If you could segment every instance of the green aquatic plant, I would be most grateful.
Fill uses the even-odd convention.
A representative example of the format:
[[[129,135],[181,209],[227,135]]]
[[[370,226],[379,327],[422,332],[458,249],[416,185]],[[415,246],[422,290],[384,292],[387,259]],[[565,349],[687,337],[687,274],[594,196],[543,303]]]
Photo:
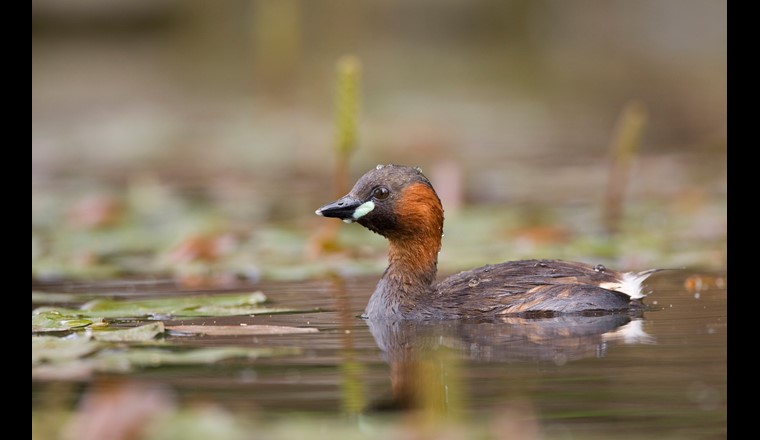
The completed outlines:
[[[351,154],[356,150],[358,137],[358,124],[360,104],[361,61],[354,55],[344,55],[337,61],[336,68],[337,80],[335,102],[335,147],[339,163],[346,163]]]
[[[336,162],[334,172],[334,191],[336,196],[342,195],[348,191],[350,183],[349,162],[351,156],[358,146],[358,124],[361,105],[360,99],[361,73],[361,60],[354,55],[344,55],[337,60],[336,67],[336,89],[334,101],[334,118],[335,132],[334,149]],[[339,225],[334,223],[325,223],[311,238],[306,252],[313,257],[320,255],[326,250],[341,249],[337,242]]]
[[[260,292],[193,296],[178,296],[167,298],[156,298],[132,300],[105,298],[94,299],[83,304],[78,308],[69,308],[44,306],[34,309],[32,313],[33,326],[55,328],[86,326],[90,324],[86,320],[109,318],[156,318],[164,316],[183,317],[247,315],[294,312],[299,310],[294,309],[267,307],[260,305],[266,301],[266,296]]]
[[[237,347],[233,346],[209,347],[187,349],[165,344],[159,347],[141,346],[139,341],[108,341],[98,340],[89,335],[84,334],[71,338],[62,338],[51,336],[32,336],[32,380],[76,380],[89,379],[96,373],[127,373],[140,369],[167,366],[196,365],[208,365],[232,358],[251,359],[299,354],[302,350],[292,347]],[[151,332],[145,332],[146,338]]]
[[[630,101],[623,109],[618,119],[610,147],[610,160],[608,182],[602,207],[603,225],[607,233],[613,233],[618,232],[623,215],[624,196],[633,160],[636,156],[647,119],[646,107],[639,101]]]

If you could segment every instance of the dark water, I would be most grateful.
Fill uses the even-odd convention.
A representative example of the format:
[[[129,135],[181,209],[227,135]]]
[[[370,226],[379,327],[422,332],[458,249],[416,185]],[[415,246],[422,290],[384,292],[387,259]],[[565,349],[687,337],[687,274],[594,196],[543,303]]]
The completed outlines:
[[[268,283],[252,286],[265,292],[276,305],[320,308],[319,312],[250,317],[198,318],[182,320],[182,324],[237,325],[242,323],[317,327],[319,333],[263,336],[166,336],[175,343],[192,346],[300,347],[301,354],[267,359],[227,361],[212,366],[148,369],[130,375],[150,383],[168,384],[184,402],[215,402],[235,412],[280,415],[303,412],[321,416],[358,413],[365,417],[401,414],[409,408],[422,407],[468,420],[496,423],[503,419],[531,420],[542,436],[556,438],[725,438],[727,427],[727,292],[721,278],[695,278],[691,272],[668,272],[654,275],[648,285],[654,292],[647,301],[653,308],[638,316],[618,315],[530,320],[514,318],[498,322],[447,322],[431,324],[373,325],[358,318],[376,279],[315,281],[304,283]],[[46,399],[50,384],[33,382],[33,407]],[[175,293],[149,285],[135,290],[136,295],[151,296]]]

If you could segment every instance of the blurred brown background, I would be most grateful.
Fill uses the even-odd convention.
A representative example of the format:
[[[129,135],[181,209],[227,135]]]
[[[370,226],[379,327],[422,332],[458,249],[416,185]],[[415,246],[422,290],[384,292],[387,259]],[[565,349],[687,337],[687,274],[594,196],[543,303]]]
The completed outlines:
[[[32,2],[32,159],[33,219],[44,211],[34,202],[53,192],[85,192],[90,188],[117,188],[139,176],[151,176],[189,191],[217,192],[249,218],[263,221],[308,218],[301,226],[312,226],[312,210],[332,196],[335,61],[348,52],[362,60],[362,105],[358,150],[352,160],[352,174],[357,177],[374,164],[390,162],[419,165],[443,189],[451,178],[455,188],[441,191],[444,202],[514,206],[580,205],[585,210],[601,199],[607,179],[609,148],[616,121],[625,105],[635,99],[645,106],[648,118],[629,186],[629,201],[681,202],[684,216],[700,221],[690,239],[725,238],[727,2],[707,0],[451,1],[192,1],[146,0],[90,2],[37,0]]]

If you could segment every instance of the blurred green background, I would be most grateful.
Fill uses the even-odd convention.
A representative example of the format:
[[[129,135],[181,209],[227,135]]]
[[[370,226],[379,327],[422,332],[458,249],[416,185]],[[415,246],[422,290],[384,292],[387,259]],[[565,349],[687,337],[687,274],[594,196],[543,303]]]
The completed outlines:
[[[362,62],[358,149],[351,159],[352,180],[377,163],[419,164],[439,191],[448,215],[441,264],[445,271],[510,258],[547,257],[599,260],[626,267],[686,265],[725,270],[727,2],[706,0],[632,1],[350,1],[66,1],[32,1],[32,200],[33,276],[48,278],[143,275],[183,269],[181,274],[302,277],[320,273],[326,263],[344,267],[347,261],[369,261],[355,271],[377,271],[384,263],[383,241],[353,226],[340,229],[346,248],[319,259],[307,248],[311,236],[325,221],[312,214],[318,206],[334,198],[335,63],[343,54],[355,54]],[[625,216],[618,235],[603,234],[600,209],[610,174],[610,150],[620,113],[630,102],[639,102],[647,118],[625,191]]]

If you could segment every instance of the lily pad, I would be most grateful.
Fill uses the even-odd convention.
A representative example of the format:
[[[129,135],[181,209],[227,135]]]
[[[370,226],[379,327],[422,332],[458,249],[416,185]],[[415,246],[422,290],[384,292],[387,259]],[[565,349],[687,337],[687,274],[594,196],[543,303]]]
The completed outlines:
[[[142,368],[151,368],[165,366],[196,365],[210,365],[224,360],[236,358],[254,359],[262,357],[284,356],[301,353],[300,348],[254,348],[232,347],[212,347],[178,351],[162,348],[133,348],[109,349],[109,342],[82,339],[74,341],[53,337],[38,337],[58,340],[58,342],[48,341],[38,341],[37,345],[51,345],[43,350],[34,350],[35,344],[33,339],[33,355],[32,378],[39,380],[81,380],[89,378],[96,372],[126,373]]]
[[[89,319],[165,316],[223,316],[246,315],[295,312],[291,309],[262,307],[260,304],[266,301],[266,296],[260,292],[249,293],[174,297],[133,300],[111,299],[96,299],[83,304],[79,309],[51,307],[39,307],[33,311],[33,318],[37,315],[56,316],[50,312],[68,316]]]
[[[160,440],[180,439],[191,440],[207,439],[211,438],[235,440],[251,439],[253,431],[261,435],[261,426],[245,417],[237,417],[233,414],[220,407],[206,405],[179,410],[146,426],[147,434],[145,438]]]
[[[58,363],[35,365],[32,366],[32,379],[43,381],[82,381],[90,379],[95,372],[95,365],[93,361],[89,359],[76,359],[71,361]]]
[[[317,333],[318,329],[311,327],[297,327],[264,325],[226,326],[182,325],[170,326],[166,329],[172,332],[197,334],[212,335],[272,335],[283,334],[306,333]]]
[[[75,313],[62,313],[61,311],[52,309],[39,309],[32,312],[32,332],[59,331],[63,331],[87,327],[95,323],[101,323],[103,319],[89,319],[79,316]]]
[[[32,365],[34,366],[45,362],[52,363],[60,363],[81,358],[98,350],[100,346],[96,341],[92,341],[89,337],[80,337],[82,336],[62,338],[50,336],[32,336]]]
[[[163,322],[159,321],[157,322],[131,328],[115,330],[108,330],[96,331],[91,333],[93,339],[100,341],[138,342],[151,340],[160,334],[164,333],[165,330]]]
[[[92,294],[76,293],[48,292],[38,291],[32,291],[32,303],[35,304],[66,303],[72,303],[84,301],[92,299]]]
[[[116,351],[105,350],[100,352],[94,357],[97,371],[123,372],[140,367],[154,367],[167,366],[212,364],[226,359],[239,358],[255,359],[261,357],[298,354],[301,350],[297,348],[254,348],[232,347],[209,347],[189,350],[177,351],[155,348],[138,348]]]
[[[82,305],[81,309],[91,313],[119,313],[126,309],[144,315],[159,313],[170,314],[187,310],[197,309],[205,306],[228,307],[236,307],[246,305],[256,305],[266,301],[266,296],[260,291],[250,293],[195,296],[179,296],[163,298],[155,298],[135,300],[97,299],[88,302]]]

